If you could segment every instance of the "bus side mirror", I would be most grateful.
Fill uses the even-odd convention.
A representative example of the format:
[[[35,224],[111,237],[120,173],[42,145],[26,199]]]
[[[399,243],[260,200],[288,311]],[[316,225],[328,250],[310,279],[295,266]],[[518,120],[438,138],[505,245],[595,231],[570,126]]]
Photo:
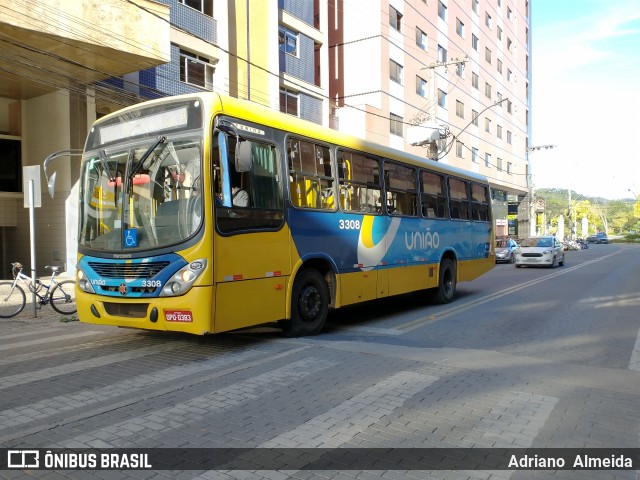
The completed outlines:
[[[236,172],[240,173],[245,172],[250,172],[252,165],[252,155],[251,142],[247,141],[240,141],[236,146],[236,151],[235,164]]]
[[[50,178],[47,179],[47,185],[49,194],[52,199],[54,198],[55,186],[56,177],[57,171],[52,174]]]

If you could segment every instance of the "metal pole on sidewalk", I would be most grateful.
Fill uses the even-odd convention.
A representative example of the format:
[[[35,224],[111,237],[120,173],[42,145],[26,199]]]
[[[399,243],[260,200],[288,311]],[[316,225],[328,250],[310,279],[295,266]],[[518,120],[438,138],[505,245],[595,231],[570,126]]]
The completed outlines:
[[[34,287],[36,283],[36,271],[35,267],[36,263],[35,244],[35,202],[34,179],[29,179],[29,210],[30,232],[30,245],[31,267],[31,282]],[[35,288],[33,288],[32,291],[33,317],[37,319],[37,306]]]

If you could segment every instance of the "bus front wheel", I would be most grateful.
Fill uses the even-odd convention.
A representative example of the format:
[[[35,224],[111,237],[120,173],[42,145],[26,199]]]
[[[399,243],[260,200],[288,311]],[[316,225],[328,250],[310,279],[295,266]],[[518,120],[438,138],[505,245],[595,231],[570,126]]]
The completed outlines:
[[[294,282],[292,293],[291,316],[290,320],[281,321],[280,325],[285,335],[289,337],[296,337],[308,335],[316,335],[321,331],[325,323],[327,317],[329,306],[329,293],[327,283],[321,274],[317,270],[309,269],[299,273]]]
[[[439,303],[444,304],[450,303],[454,298],[456,290],[456,280],[457,282],[456,268],[454,262],[450,259],[446,258],[441,261],[439,272],[439,283],[436,289],[435,294],[436,301]]]

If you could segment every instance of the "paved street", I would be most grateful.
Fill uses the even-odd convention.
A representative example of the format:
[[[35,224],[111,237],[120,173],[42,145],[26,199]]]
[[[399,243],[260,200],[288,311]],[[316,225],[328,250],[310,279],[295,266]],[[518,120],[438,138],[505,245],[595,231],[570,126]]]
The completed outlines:
[[[0,446],[8,448],[309,448],[459,448],[640,448],[640,341],[639,332],[640,250],[638,246],[598,245],[584,251],[567,253],[567,266],[555,269],[516,269],[511,265],[499,265],[489,274],[469,284],[459,284],[459,299],[447,306],[427,305],[417,294],[335,312],[323,335],[287,340],[271,328],[207,337],[152,333],[60,321],[61,317],[47,307],[33,320],[29,307],[17,318],[0,320]],[[382,478],[513,478],[602,478],[639,479],[637,471],[397,470],[325,470],[196,470],[0,471],[0,478]]]

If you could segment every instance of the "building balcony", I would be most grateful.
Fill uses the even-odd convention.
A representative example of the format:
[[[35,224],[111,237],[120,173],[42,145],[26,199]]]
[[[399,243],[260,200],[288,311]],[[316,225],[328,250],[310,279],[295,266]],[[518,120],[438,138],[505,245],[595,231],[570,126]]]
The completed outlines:
[[[44,0],[37,2],[15,2],[11,0],[0,0],[0,56],[2,63],[0,70],[0,97],[19,99],[28,99],[79,84],[90,84],[105,79],[153,67],[170,61],[170,40],[169,7],[153,1],[139,0],[135,3],[112,0],[79,0],[71,2],[51,0]]]

